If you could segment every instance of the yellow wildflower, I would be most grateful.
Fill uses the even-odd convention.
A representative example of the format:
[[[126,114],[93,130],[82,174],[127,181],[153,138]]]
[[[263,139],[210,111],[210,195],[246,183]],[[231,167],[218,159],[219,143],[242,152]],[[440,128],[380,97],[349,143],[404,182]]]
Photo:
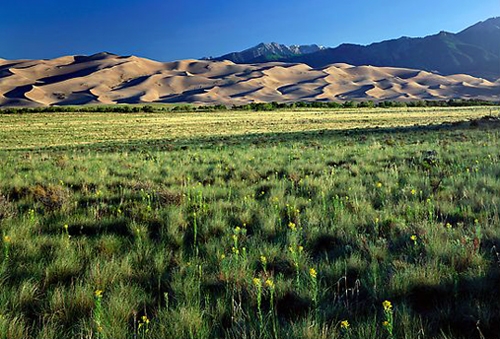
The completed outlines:
[[[309,270],[309,274],[311,278],[316,279],[317,277],[317,272],[314,268],[310,268]]]
[[[262,285],[262,283],[260,279],[258,278],[253,278],[253,284],[258,288],[260,288]]]
[[[392,305],[390,301],[386,300],[382,303],[382,304],[385,311],[390,311],[392,309]]]
[[[345,330],[349,329],[350,325],[348,321],[349,320],[343,320],[342,322],[341,320],[340,327]]]
[[[288,225],[289,228],[293,231],[297,230],[296,229],[296,224],[292,222],[291,221]]]
[[[103,291],[98,289],[98,290],[95,291],[95,297],[100,298],[102,298]]]
[[[411,236],[410,239],[415,242],[417,240],[417,236],[415,234]]]
[[[381,188],[382,187],[382,183],[380,182],[379,181],[376,185],[377,188]]]
[[[412,189],[411,192],[412,195],[415,195],[416,194],[416,190],[414,189]]]
[[[388,327],[389,326],[389,322],[387,321],[383,321],[382,324],[384,327]]]
[[[267,263],[267,259],[266,257],[262,255],[261,257],[260,255],[260,260],[263,265],[266,265]]]
[[[4,236],[3,240],[4,240],[5,243],[10,243],[11,241],[11,240],[10,236]]]
[[[267,287],[270,287],[268,288],[272,289],[274,288],[274,284],[273,280],[269,279],[267,279],[265,283]]]

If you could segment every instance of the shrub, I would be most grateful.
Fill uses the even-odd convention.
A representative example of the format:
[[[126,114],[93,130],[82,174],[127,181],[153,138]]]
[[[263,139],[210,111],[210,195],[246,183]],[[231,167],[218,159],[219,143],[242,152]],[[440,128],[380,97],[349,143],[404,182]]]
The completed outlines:
[[[0,193],[0,221],[6,219],[13,217],[15,214],[15,210],[13,205],[5,196]]]
[[[69,192],[65,189],[59,186],[48,186],[36,185],[32,190],[32,194],[35,201],[42,204],[45,210],[50,211],[55,211],[60,210],[66,207],[69,201]]]

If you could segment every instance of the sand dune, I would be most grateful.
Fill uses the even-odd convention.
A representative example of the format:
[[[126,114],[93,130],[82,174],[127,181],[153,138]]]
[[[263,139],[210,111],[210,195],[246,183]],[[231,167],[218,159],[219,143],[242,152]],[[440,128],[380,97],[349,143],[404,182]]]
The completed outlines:
[[[443,76],[419,70],[389,67],[353,66],[346,64],[335,64],[315,70],[304,64],[288,64],[276,62],[261,64],[235,64],[229,61],[212,61],[186,60],[164,63],[133,56],[123,57],[107,53],[100,53],[92,56],[67,56],[49,60],[0,60],[0,106],[32,106],[163,102],[167,103],[186,102],[197,104],[243,104],[252,102],[331,101],[360,100],[400,100],[472,98],[496,101],[500,100],[500,81],[492,82],[467,75]]]

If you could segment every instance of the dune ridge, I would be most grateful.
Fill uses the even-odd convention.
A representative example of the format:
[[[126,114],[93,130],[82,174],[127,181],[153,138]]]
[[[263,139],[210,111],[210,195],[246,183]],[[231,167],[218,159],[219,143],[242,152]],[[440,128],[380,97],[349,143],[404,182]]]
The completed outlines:
[[[108,53],[101,53],[89,56],[66,56],[49,60],[0,60],[0,106],[34,106],[133,103],[178,103],[239,105],[255,102],[332,101],[361,100],[397,100],[401,101],[418,100],[477,99],[500,101],[500,79],[495,82],[462,74],[443,76],[420,70],[389,67],[353,66],[342,63],[315,69],[307,65],[276,62],[257,64],[236,64],[230,61],[184,60],[164,63],[134,56],[124,57]]]

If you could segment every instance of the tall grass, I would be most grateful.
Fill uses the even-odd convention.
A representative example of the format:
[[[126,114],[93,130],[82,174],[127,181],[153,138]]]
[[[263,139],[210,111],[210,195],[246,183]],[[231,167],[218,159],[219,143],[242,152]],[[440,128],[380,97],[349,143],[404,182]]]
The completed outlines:
[[[339,132],[303,132],[249,136],[215,137],[199,145],[199,140],[180,140],[166,147],[145,142],[116,144],[100,151],[96,146],[62,149],[0,150],[0,226],[1,230],[0,313],[0,336],[4,338],[284,338],[448,338],[497,337],[500,332],[500,270],[498,250],[500,246],[499,209],[500,203],[499,124],[492,122],[441,127]]]

